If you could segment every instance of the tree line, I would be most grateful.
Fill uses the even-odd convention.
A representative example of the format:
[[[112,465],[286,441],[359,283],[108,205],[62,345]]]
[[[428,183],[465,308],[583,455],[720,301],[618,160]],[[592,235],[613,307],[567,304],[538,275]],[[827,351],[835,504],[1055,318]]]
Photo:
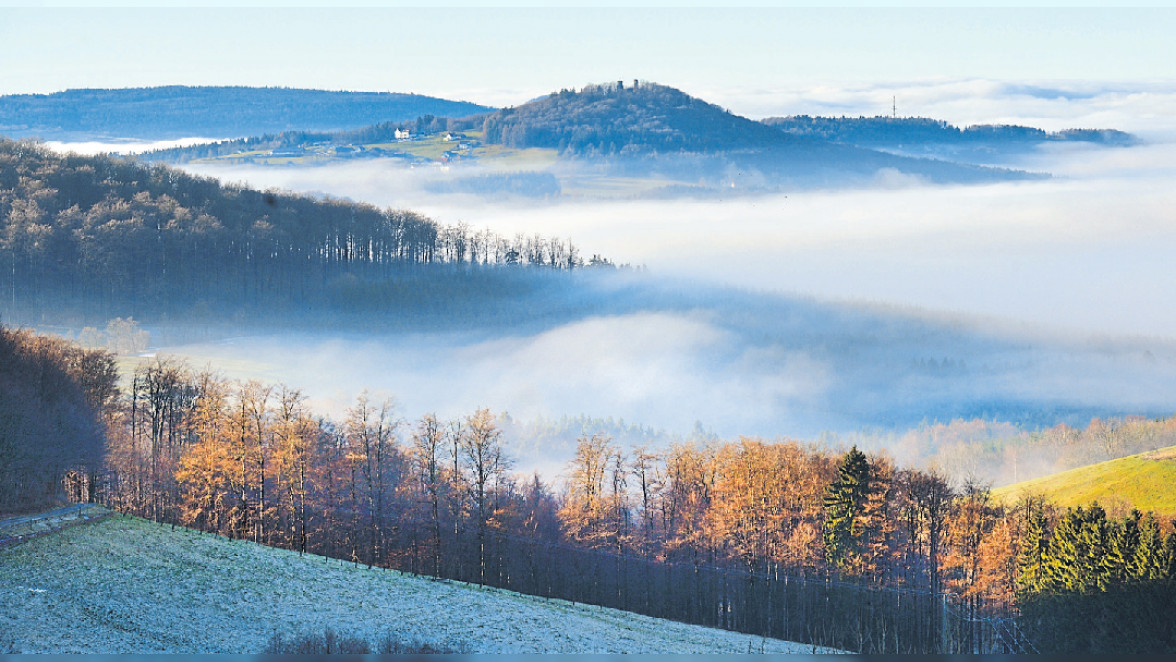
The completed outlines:
[[[868,456],[854,448],[842,454],[798,442],[749,439],[671,444],[668,448],[625,451],[607,435],[581,435],[562,482],[514,475],[499,418],[485,409],[450,421],[428,415],[411,422],[400,418],[393,403],[361,395],[340,422],[314,415],[298,391],[254,382],[230,382],[171,360],[159,360],[137,369],[110,443],[110,472],[101,482],[105,500],[123,510],[224,535],[376,565],[631,610],[657,616],[847,648],[880,652],[1017,650],[1017,634],[1002,630],[1034,596],[1072,589],[1048,584],[1030,593],[1027,550],[1048,529],[1052,539],[1063,540],[1066,515],[1030,499],[1009,507],[994,501],[983,484],[957,485],[933,471],[898,468],[885,456]],[[1084,594],[1171,580],[1176,540],[1165,522],[1134,515],[1151,544],[1151,575],[1126,575],[1075,590]],[[1085,577],[1088,567],[1054,563]]]
[[[612,263],[596,255],[586,259],[570,241],[536,235],[506,238],[488,230],[476,231],[465,224],[444,225],[410,211],[377,208],[370,205],[255,190],[190,175],[162,165],[148,166],[119,157],[59,155],[36,143],[2,140],[0,144],[0,250],[6,278],[4,303],[15,309],[43,309],[46,302],[59,302],[110,317],[164,312],[172,315],[226,305],[247,308],[330,305],[358,283],[394,301],[425,272],[459,280],[452,290],[503,279],[490,266],[529,266],[557,270]]]

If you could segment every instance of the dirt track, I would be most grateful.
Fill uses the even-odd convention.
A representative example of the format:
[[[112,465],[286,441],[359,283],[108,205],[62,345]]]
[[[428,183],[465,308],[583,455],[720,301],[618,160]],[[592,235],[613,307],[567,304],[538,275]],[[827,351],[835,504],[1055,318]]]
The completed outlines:
[[[75,504],[70,506],[60,508],[45,512],[0,519],[0,548],[6,547],[68,527],[102,519],[111,514],[109,510],[96,504]]]

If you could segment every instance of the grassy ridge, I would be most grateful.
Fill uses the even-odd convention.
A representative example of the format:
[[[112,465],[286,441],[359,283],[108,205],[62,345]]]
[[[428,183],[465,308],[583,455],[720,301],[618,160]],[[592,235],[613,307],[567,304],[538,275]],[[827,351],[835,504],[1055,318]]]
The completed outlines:
[[[1007,502],[1015,501],[1024,494],[1043,495],[1058,506],[1071,507],[1097,501],[1106,508],[1113,509],[1118,506],[1154,512],[1158,515],[1167,516],[1176,515],[1176,445],[1166,448],[1086,466],[1032,480],[1013,484],[992,491],[994,498]]]

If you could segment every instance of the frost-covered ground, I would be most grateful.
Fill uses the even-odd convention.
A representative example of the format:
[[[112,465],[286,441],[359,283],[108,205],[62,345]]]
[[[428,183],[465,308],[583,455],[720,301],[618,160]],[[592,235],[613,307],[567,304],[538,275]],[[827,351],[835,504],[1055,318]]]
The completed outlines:
[[[373,641],[390,632],[411,639],[475,652],[648,653],[729,653],[750,652],[795,653],[830,652],[804,645],[677,623],[619,611],[374,570],[328,559],[167,527],[134,518],[116,516],[100,522],[71,528],[0,551],[0,629],[18,651],[54,653],[182,652],[187,653],[260,653],[274,632],[290,634],[321,632],[326,627]]]

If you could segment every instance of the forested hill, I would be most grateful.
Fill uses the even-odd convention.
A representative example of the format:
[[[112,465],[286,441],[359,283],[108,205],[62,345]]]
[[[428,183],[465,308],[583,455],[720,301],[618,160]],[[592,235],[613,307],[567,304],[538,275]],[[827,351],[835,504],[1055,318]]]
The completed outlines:
[[[652,83],[642,82],[627,86],[621,83],[585,86],[581,91],[564,90],[517,107],[503,109],[489,115],[484,121],[485,141],[518,148],[527,147],[556,148],[562,153],[596,155],[660,152],[707,152],[781,146],[807,141],[791,137],[755,121],[732,114],[719,107],[688,95],[676,89]]]
[[[1129,133],[1108,129],[1073,129],[1055,132],[1048,132],[1038,128],[1014,125],[976,125],[960,128],[941,120],[916,117],[820,117],[800,115],[764,119],[763,123],[791,135],[865,146],[909,145],[930,143],[941,144],[966,144],[987,143],[1010,144],[1037,144],[1047,142],[1086,142],[1106,145],[1123,146],[1133,144],[1136,139]]]
[[[291,130],[330,131],[358,128],[379,123],[413,120],[424,115],[462,117],[489,112],[492,108],[462,101],[454,101],[414,94],[334,91],[282,88],[168,86],[124,89],[76,89],[45,95],[0,95],[0,136],[74,140],[107,138],[168,139],[187,137],[234,138]]]
[[[870,184],[884,171],[893,171],[935,182],[968,183],[1037,177],[1028,173],[898,155],[814,137],[789,134],[774,127],[732,113],[672,88],[647,82],[587,86],[580,91],[564,90],[514,108],[501,109],[484,118],[484,142],[517,148],[534,147],[555,149],[567,157],[604,157],[619,175],[645,177],[656,174],[684,181],[724,182],[751,189],[771,190]],[[748,181],[730,182],[731,172],[741,173]]]
[[[218,315],[286,306],[308,313],[317,304],[371,311],[423,300],[458,306],[462,297],[492,299],[486,292],[500,286],[510,267],[527,265],[560,271],[601,260],[583,260],[570,242],[538,236],[505,238],[461,224],[448,227],[411,211],[380,209],[370,205],[253,190],[187,174],[163,165],[147,166],[118,157],[59,155],[35,143],[0,140],[0,255],[4,265],[0,309],[7,317],[21,310],[39,315],[80,306],[100,316],[178,315],[202,309]]]

